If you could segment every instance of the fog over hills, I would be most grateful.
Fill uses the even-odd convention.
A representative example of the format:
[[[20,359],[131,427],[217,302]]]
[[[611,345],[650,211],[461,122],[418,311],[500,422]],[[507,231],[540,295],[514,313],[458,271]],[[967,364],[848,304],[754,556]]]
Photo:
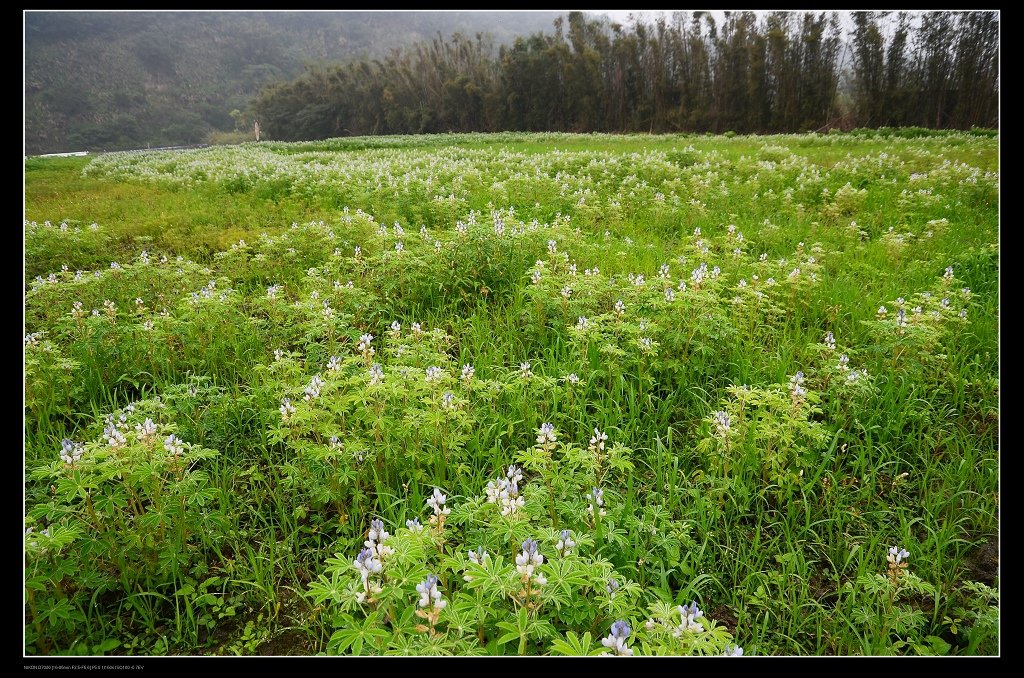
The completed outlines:
[[[493,37],[495,46],[510,43],[515,36],[550,31],[558,12],[400,12],[31,12],[25,14],[25,146],[28,154],[88,149],[117,149],[200,142],[215,130],[230,131],[236,126],[230,111],[243,109],[264,84],[300,75],[305,64],[330,63],[362,58],[381,58],[397,48],[459,32],[471,37],[483,32]]]

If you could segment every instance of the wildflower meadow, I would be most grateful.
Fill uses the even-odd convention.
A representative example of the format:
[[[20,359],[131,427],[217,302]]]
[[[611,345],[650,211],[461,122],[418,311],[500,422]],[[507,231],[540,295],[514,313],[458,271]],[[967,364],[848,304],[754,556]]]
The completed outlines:
[[[26,160],[24,246],[24,652],[28,655],[709,655],[970,655],[999,653],[999,197],[998,136],[985,132],[880,131],[766,136],[483,134],[371,137]]]

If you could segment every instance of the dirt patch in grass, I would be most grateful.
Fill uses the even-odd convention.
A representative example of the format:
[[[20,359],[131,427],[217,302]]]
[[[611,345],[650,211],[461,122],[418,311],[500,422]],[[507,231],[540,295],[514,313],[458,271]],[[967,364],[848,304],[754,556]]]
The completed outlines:
[[[307,633],[298,629],[288,629],[265,642],[256,649],[256,654],[263,656],[285,656],[312,655],[315,651],[313,642]]]
[[[968,580],[977,581],[991,587],[995,587],[998,575],[999,559],[999,539],[996,535],[978,547],[967,556],[965,563],[967,570],[964,576]]]

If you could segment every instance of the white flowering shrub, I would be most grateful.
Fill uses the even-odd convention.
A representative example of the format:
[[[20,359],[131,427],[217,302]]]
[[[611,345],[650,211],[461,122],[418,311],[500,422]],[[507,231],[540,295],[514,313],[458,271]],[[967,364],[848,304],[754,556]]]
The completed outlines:
[[[140,589],[172,594],[179,582],[204,563],[209,554],[222,544],[228,527],[218,508],[219,491],[211,485],[207,468],[217,452],[179,439],[159,402],[149,400],[104,418],[102,435],[85,443],[64,439],[58,459],[35,466],[30,476],[49,485],[49,497],[34,503],[27,516],[39,528],[26,535],[26,593],[33,622],[26,627],[27,643],[40,650],[67,643],[87,616],[96,597],[103,595],[123,596],[127,606],[146,605],[130,597]]]
[[[471,655],[476,654],[636,655],[681,654],[721,655],[731,648],[732,634],[699,611],[697,604],[673,606],[643,591],[600,555],[592,523],[581,517],[553,528],[544,507],[545,480],[517,487],[523,473],[512,467],[500,477],[507,483],[490,483],[485,497],[466,498],[438,518],[438,506],[453,502],[437,490],[430,525],[411,521],[390,535],[381,521],[373,521],[357,557],[340,552],[327,561],[326,570],[308,589],[321,618],[333,629],[326,647],[327,654]]]
[[[999,353],[998,139],[964,133],[906,134],[877,133],[710,137],[523,134],[381,137],[104,155],[67,164],[85,186],[119,184],[117,191],[92,193],[110,224],[26,222],[26,276],[24,281],[26,654],[439,654],[538,655],[993,654],[998,652]],[[79,215],[79,198],[33,188],[25,208],[33,218],[55,208]],[[159,197],[160,215],[114,209],[114,196]]]

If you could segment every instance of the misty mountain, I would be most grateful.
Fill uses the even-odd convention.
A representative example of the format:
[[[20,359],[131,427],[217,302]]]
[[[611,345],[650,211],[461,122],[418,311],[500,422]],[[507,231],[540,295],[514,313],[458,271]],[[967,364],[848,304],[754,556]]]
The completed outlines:
[[[395,49],[440,36],[490,34],[495,46],[511,43],[515,36],[551,31],[557,12],[367,12],[29,12],[25,13],[25,151],[30,154],[72,150],[108,150],[201,142],[213,131],[230,131],[237,125],[231,110],[243,110],[262,87],[272,82],[291,80],[308,65],[383,58]]]

